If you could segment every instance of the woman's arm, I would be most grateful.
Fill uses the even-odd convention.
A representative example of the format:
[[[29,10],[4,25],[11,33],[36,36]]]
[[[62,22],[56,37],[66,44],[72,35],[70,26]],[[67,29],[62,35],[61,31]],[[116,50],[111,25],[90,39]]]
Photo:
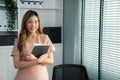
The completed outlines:
[[[42,62],[40,63],[43,64],[53,64],[54,62],[54,58],[53,53],[48,53],[41,55],[39,58],[39,59],[44,58]],[[48,55],[47,56],[45,59],[44,55]]]
[[[13,56],[14,64],[15,68],[25,68],[33,66],[39,64],[53,64],[54,62],[53,53],[48,53],[41,55],[38,59],[33,57],[33,56],[29,54],[30,55],[26,55],[26,57],[30,57],[25,59],[28,59],[26,61],[22,61],[20,60],[20,56],[19,55],[15,55]],[[32,56],[32,57],[31,58],[31,56]]]
[[[46,53],[42,55],[38,58],[39,62],[39,63],[44,64],[53,64],[54,62],[54,60],[53,53]],[[38,59],[32,54],[26,54],[26,58],[25,59],[29,61],[34,59]]]
[[[41,62],[37,59],[29,60],[30,61],[25,60],[27,61],[22,61],[20,60],[20,56],[19,55],[15,55],[13,56],[14,64],[15,68],[25,68],[33,66],[40,63]]]
[[[33,66],[39,64],[52,64],[53,62],[53,54],[47,54],[47,53],[43,55],[40,56],[40,58],[37,58],[33,55],[29,53],[25,55],[25,60],[23,61],[20,60],[20,56],[19,55],[15,55],[13,56],[14,64],[15,68],[25,68]]]

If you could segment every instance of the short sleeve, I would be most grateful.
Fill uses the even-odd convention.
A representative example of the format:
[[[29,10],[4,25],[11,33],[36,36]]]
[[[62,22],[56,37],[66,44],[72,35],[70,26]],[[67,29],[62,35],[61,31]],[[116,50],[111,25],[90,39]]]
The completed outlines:
[[[47,43],[48,44],[50,44],[50,47],[48,51],[50,53],[55,51],[56,50],[52,42],[48,36],[49,35],[46,35]]]
[[[19,51],[17,47],[18,43],[18,39],[15,39],[14,41],[14,45],[12,51],[11,56],[18,55],[19,55]]]

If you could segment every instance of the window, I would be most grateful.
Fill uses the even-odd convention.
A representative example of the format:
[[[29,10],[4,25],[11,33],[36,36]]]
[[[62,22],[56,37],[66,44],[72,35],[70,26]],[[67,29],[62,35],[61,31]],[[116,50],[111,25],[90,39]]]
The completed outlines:
[[[87,68],[88,72],[90,78],[93,78],[93,76],[95,80],[98,80],[98,51],[99,35],[99,17],[100,9],[99,11],[100,7],[100,0],[85,0],[85,16],[84,31],[84,41],[83,56],[83,60],[84,58],[83,63]]]
[[[101,75],[102,73],[101,78],[103,80],[107,79],[110,80],[120,80],[120,0],[104,0],[104,10],[103,14],[104,12],[103,17],[103,33],[102,48],[102,55],[101,66],[102,64],[101,70],[102,71]]]
[[[83,38],[85,39],[82,39],[84,43],[83,44],[83,52],[82,50],[83,58],[83,63],[87,68],[88,73],[89,77],[95,80],[120,80],[120,0],[84,0],[86,1],[82,0],[84,1],[84,9],[85,13],[84,20],[84,30],[83,28],[84,33]],[[104,14],[101,14],[101,10],[102,12]]]
[[[0,0],[0,6],[4,6],[4,1],[6,0]]]

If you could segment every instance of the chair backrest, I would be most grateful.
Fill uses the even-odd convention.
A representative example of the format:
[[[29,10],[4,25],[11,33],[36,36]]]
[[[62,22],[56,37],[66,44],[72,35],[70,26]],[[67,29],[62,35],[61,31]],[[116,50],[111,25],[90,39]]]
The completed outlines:
[[[88,80],[88,76],[87,71],[85,67],[86,66],[74,64],[62,64],[54,66],[53,71],[52,80]]]

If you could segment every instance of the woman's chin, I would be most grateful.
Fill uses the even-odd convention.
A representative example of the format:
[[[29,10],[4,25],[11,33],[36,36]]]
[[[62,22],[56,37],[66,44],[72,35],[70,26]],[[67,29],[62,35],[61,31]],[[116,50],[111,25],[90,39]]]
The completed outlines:
[[[30,30],[31,34],[32,33],[36,32],[36,30]]]

